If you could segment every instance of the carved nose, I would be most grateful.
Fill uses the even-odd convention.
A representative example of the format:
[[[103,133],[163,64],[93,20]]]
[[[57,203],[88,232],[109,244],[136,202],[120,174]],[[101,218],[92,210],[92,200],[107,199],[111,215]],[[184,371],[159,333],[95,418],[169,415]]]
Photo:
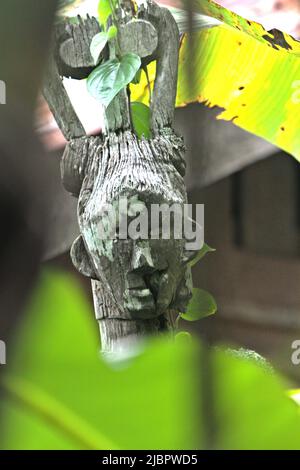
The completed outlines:
[[[147,273],[151,272],[156,269],[155,268],[152,256],[150,250],[149,246],[141,246],[137,245],[136,247],[135,245],[134,252],[132,258],[132,270],[137,271],[141,271],[146,274]]]

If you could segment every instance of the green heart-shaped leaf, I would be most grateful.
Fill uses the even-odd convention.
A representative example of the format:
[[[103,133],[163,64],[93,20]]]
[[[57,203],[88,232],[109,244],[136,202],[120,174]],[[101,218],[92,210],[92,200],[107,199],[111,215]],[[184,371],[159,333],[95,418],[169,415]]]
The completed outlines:
[[[128,53],[122,57],[121,61],[114,59],[109,60],[95,69],[89,76],[87,80],[87,85],[89,93],[98,100],[106,107],[110,104],[113,99],[119,92],[123,88],[132,81],[141,64],[141,60],[139,56],[133,53]]]
[[[90,51],[93,58],[95,64],[97,64],[99,59],[99,57],[102,51],[106,45],[108,41],[108,33],[106,32],[100,32],[93,37],[90,47]]]
[[[192,298],[188,304],[186,312],[180,315],[182,319],[189,321],[196,321],[211,315],[215,313],[217,309],[217,305],[214,299],[211,294],[204,290],[196,288],[193,288],[193,293]]]

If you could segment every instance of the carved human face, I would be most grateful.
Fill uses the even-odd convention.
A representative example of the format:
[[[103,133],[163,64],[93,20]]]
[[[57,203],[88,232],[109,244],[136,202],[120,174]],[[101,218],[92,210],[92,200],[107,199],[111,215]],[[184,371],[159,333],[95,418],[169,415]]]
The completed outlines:
[[[187,266],[187,256],[184,237],[176,240],[174,230],[174,219],[170,226],[170,235],[163,239],[161,219],[159,223],[153,223],[152,214],[153,205],[165,205],[169,207],[174,203],[181,208],[187,200],[183,179],[170,162],[155,162],[155,158],[147,165],[147,159],[143,162],[144,174],[136,163],[123,154],[124,168],[118,160],[119,169],[109,174],[111,162],[105,164],[102,160],[95,174],[92,189],[86,191],[89,182],[84,182],[82,193],[79,199],[79,219],[82,236],[92,262],[97,279],[104,283],[114,302],[123,313],[125,318],[130,317],[147,319],[159,316],[170,308],[184,310],[191,294],[191,285],[190,272]],[[126,214],[126,236],[124,236],[123,218]],[[128,202],[125,209],[124,198]],[[154,229],[156,236],[151,236]]]
[[[112,296],[119,307],[131,317],[140,318],[150,318],[158,316],[169,308],[180,309],[184,310],[187,302],[190,297],[190,283],[184,260],[183,242],[176,240],[152,240],[122,240],[115,238],[112,244],[111,258],[104,256],[100,257],[101,272],[97,271],[109,288]]]

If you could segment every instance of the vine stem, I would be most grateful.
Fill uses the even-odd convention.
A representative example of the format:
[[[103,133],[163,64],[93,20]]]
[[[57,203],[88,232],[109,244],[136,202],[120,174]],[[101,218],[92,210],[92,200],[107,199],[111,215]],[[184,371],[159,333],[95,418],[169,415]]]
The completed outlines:
[[[118,29],[119,24],[118,23],[118,19],[115,14],[115,8],[113,4],[112,0],[109,0],[109,4],[112,12],[112,21],[114,26]],[[120,60],[121,56],[121,52],[118,40],[118,33],[113,40],[116,50],[117,50],[116,55]],[[120,4],[119,0],[117,2],[117,3],[120,8]]]
[[[181,316],[182,315],[178,314],[175,320],[174,325],[176,330],[180,329],[179,328],[179,323]]]
[[[115,14],[114,8],[115,8],[112,2],[112,0],[109,0],[109,4],[112,12],[113,23],[114,21],[115,26],[118,26],[118,22],[116,17]]]
[[[151,103],[152,95],[150,80],[147,66],[143,67],[143,69],[145,73],[147,81],[147,85],[149,94],[149,103]]]

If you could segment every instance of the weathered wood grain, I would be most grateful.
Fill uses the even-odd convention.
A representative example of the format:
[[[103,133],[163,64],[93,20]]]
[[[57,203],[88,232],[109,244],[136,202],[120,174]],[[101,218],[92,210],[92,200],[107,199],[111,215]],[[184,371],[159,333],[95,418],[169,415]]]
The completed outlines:
[[[150,57],[150,61],[154,59],[157,61],[157,69],[151,103],[151,128],[154,135],[165,127],[172,126],[174,115],[177,86],[179,43],[179,32],[177,24],[169,10],[165,8],[160,7],[152,1],[147,6],[146,10],[142,9],[140,14],[142,18],[146,19],[152,23],[156,28],[158,36],[158,46],[154,54]]]
[[[43,94],[55,119],[65,138],[68,140],[75,137],[80,137],[85,135],[85,131],[73,107],[62,82],[62,80],[58,72],[58,68],[53,56],[50,56],[49,63],[44,79],[43,86]]]
[[[85,78],[95,65],[90,50],[90,45],[93,38],[96,34],[100,32],[100,26],[96,19],[88,16],[84,19],[78,16],[78,23],[66,22],[63,28],[59,27],[57,29],[57,39],[56,58],[59,68],[60,74],[66,76],[77,79]],[[103,58],[107,52],[107,49],[102,52],[101,57]]]
[[[118,33],[118,38],[121,54],[125,54],[129,52],[134,53],[138,55],[142,58],[150,56],[156,51],[158,43],[158,34],[154,26],[150,22],[143,20],[132,20],[121,26],[120,25]]]

